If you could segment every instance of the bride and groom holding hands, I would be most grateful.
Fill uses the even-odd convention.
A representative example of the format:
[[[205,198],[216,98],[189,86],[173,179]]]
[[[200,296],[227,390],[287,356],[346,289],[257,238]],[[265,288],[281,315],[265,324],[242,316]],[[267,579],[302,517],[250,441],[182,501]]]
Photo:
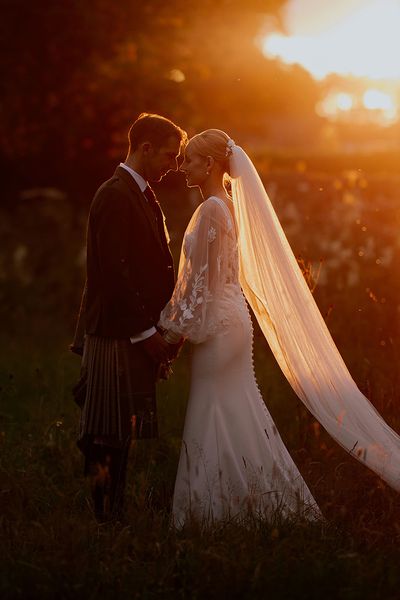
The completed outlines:
[[[85,457],[85,474],[90,476],[95,515],[100,520],[118,516],[122,510],[128,452],[131,440],[157,437],[156,381],[177,355],[184,339],[193,344],[189,397],[173,500],[173,523],[178,527],[193,518],[205,523],[226,519],[245,520],[249,513],[270,519],[277,510],[284,516],[298,516],[315,521],[322,513],[283,443],[257,387],[252,359],[252,326],[248,302],[282,370],[298,396],[338,443],[396,488],[400,490],[400,438],[378,414],[354,383],[327,329],[297,263],[255,167],[246,152],[219,129],[209,129],[187,140],[185,132],[165,117],[143,113],[130,127],[128,157],[97,191],[90,209],[87,232],[87,277],[72,351],[83,352],[80,383],[76,386],[76,398],[82,408],[78,444]],[[192,216],[184,236],[176,282],[164,216],[149,183],[160,181],[169,170],[177,170],[179,153],[184,154],[180,170],[185,173],[188,186],[199,186],[203,200]],[[225,185],[227,177],[231,182],[231,196]]]

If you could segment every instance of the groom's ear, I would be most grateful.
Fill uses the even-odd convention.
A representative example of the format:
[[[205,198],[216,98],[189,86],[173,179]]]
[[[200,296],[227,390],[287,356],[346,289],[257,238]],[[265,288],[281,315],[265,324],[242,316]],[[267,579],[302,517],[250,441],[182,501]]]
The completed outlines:
[[[145,141],[140,144],[140,148],[141,148],[143,154],[148,154],[150,150],[151,150],[153,146],[152,146],[151,142]]]

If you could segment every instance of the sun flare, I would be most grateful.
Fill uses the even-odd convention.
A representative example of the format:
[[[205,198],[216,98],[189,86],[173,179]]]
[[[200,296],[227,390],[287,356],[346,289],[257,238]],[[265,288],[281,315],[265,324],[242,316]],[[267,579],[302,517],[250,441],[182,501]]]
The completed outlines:
[[[353,96],[347,93],[339,93],[338,95],[337,93],[336,103],[339,110],[346,111],[351,110],[354,104],[354,101]]]
[[[373,110],[382,110],[386,112],[390,112],[395,110],[395,104],[393,100],[390,95],[383,92],[379,90],[373,89],[369,89],[364,93],[363,98],[363,103],[365,108]]]
[[[336,23],[324,26],[321,30],[306,34],[294,34],[286,36],[272,31],[263,41],[263,51],[266,56],[278,58],[289,64],[298,63],[308,70],[316,79],[321,79],[332,73],[377,79],[396,79],[400,77],[400,37],[399,33],[400,15],[400,2],[396,0],[366,0],[364,4],[342,16]]]
[[[346,93],[333,90],[318,104],[317,111],[321,116],[338,118],[365,119],[362,114],[367,111],[371,111],[371,118],[382,124],[389,124],[396,120],[398,115],[398,110],[395,101],[391,95],[382,91],[377,89],[370,88],[363,92]]]

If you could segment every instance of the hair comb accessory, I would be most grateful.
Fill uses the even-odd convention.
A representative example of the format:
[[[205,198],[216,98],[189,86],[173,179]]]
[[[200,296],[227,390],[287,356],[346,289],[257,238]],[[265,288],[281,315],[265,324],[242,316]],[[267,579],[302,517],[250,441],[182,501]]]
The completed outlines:
[[[227,142],[226,151],[225,156],[228,157],[232,154],[233,147],[236,145],[234,140],[230,139]]]

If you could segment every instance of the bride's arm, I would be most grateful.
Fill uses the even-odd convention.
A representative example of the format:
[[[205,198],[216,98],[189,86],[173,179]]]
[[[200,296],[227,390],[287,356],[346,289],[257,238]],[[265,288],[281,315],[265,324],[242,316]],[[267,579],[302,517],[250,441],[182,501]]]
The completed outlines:
[[[226,251],[226,216],[222,208],[214,201],[210,199],[202,204],[192,218],[186,231],[182,248],[177,282],[171,299],[161,313],[159,325],[167,330],[167,337],[174,343],[183,337],[194,343],[199,343],[206,340],[212,332],[213,321],[212,316],[213,303],[220,293],[221,283],[224,279],[221,270],[225,264],[224,255]]]

